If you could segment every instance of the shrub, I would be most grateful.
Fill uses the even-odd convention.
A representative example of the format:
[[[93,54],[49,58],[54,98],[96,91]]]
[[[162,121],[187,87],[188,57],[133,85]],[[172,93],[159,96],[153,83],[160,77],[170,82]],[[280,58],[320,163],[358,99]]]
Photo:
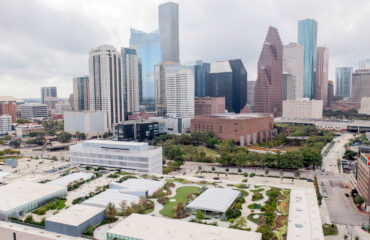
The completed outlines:
[[[244,177],[248,177],[248,173],[244,173],[243,175]]]
[[[263,195],[259,192],[255,192],[252,196],[252,201],[257,201],[263,199]]]
[[[250,173],[250,177],[254,177],[255,175],[255,173]]]
[[[242,182],[248,182],[248,179],[243,179]]]

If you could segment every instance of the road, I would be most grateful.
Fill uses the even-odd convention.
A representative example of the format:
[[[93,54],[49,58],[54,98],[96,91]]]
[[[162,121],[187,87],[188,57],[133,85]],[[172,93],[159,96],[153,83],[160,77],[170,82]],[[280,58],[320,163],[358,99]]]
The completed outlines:
[[[351,133],[344,133],[344,134],[338,137],[334,138],[335,143],[326,156],[323,157],[323,162],[322,169],[324,169],[328,172],[339,173],[337,162],[338,159],[342,159],[343,154],[344,156],[345,150],[344,146],[347,142],[348,144],[349,139],[353,138],[353,134]]]

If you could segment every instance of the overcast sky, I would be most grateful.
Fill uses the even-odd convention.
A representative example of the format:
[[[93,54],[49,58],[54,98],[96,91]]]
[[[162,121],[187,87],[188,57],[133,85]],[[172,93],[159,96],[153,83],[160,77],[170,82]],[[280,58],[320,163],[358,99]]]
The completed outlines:
[[[68,97],[72,92],[72,77],[88,74],[88,53],[90,49],[103,44],[111,44],[118,48],[128,46],[130,26],[148,32],[158,28],[157,11],[158,4],[165,2],[161,0],[0,0],[0,96],[31,97],[40,97],[40,86],[58,86],[58,97]],[[182,63],[199,59],[210,62],[228,59],[241,58],[248,72],[248,80],[255,80],[258,57],[269,25],[277,27],[284,44],[297,41],[297,20],[307,18],[312,18],[318,21],[318,45],[329,47],[329,79],[334,79],[336,66],[350,66],[357,67],[359,59],[370,58],[370,0],[349,1],[345,0],[220,0],[178,0],[180,11],[180,55]]]

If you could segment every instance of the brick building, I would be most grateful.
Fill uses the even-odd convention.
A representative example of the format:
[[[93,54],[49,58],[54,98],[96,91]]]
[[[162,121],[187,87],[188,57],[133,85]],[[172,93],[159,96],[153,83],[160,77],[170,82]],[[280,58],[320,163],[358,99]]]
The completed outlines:
[[[191,132],[195,131],[199,131],[203,132],[208,131],[213,131],[218,138],[223,139],[232,139],[238,142],[243,146],[265,141],[270,140],[274,132],[273,129],[273,119],[272,115],[268,114],[243,113],[241,114],[221,114],[206,116],[198,116],[191,120]]]
[[[15,101],[2,101],[0,98],[0,115],[10,115],[11,117],[11,122],[14,123],[16,122],[16,105]]]
[[[221,113],[225,113],[225,98],[223,97],[197,97],[199,98],[195,98],[195,116],[210,115],[218,114]]]
[[[364,153],[362,153],[359,158],[357,164],[356,178],[357,182],[356,187],[358,191],[359,194],[364,198],[367,212],[370,212],[370,154]]]

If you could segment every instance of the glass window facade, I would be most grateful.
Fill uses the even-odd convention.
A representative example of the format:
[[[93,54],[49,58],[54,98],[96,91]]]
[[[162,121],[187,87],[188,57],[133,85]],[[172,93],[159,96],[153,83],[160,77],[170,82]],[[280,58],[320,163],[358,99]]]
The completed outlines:
[[[340,96],[345,98],[349,98],[351,94],[352,76],[352,67],[338,67],[340,68],[336,68],[336,96]]]
[[[304,46],[304,80],[303,93],[303,97],[312,99],[314,96],[315,85],[316,71],[316,56],[317,34],[317,21],[310,19],[306,19],[298,21],[298,43]]]

